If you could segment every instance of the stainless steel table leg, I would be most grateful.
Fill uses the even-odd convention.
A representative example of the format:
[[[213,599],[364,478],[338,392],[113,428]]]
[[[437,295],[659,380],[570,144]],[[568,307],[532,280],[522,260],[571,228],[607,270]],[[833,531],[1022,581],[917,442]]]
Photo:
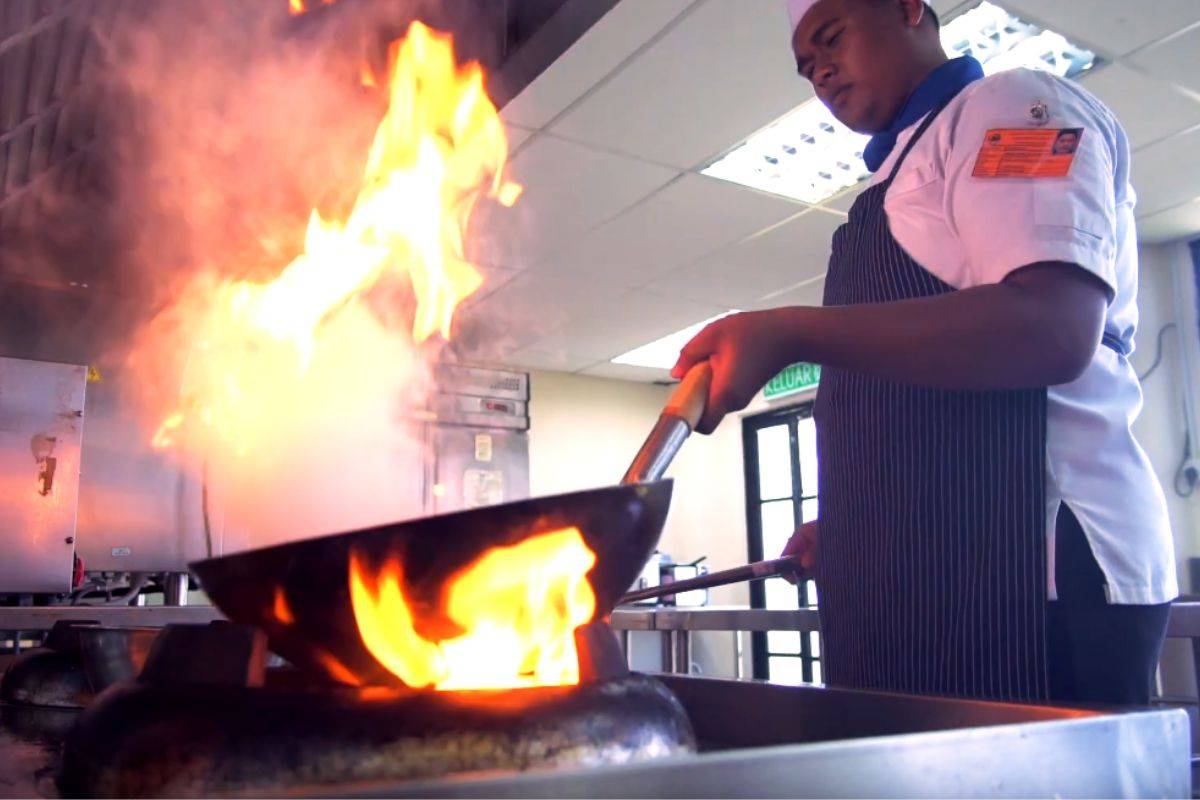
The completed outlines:
[[[188,591],[189,577],[188,573],[169,573],[166,577],[166,582],[164,588],[164,605],[171,606],[186,606],[188,602]]]
[[[687,630],[679,630],[674,632],[674,643],[673,671],[679,674],[690,674],[691,666],[691,632]]]

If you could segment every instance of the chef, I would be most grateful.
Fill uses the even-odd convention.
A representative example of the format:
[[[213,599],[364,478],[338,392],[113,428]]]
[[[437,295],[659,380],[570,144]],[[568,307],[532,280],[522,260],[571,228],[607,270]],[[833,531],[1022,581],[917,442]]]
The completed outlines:
[[[833,238],[822,308],[795,307],[732,315],[708,326],[683,349],[673,374],[708,359],[715,373],[701,432],[711,431],[726,413],[744,408],[766,381],[791,362],[808,361],[824,365],[814,413],[818,432],[820,520],[794,536],[785,552],[814,567],[820,598],[825,676],[830,685],[1014,701],[1148,702],[1177,581],[1165,496],[1130,428],[1142,405],[1139,383],[1128,359],[1136,326],[1137,256],[1128,140],[1114,114],[1077,83],[1019,68],[987,77],[972,57],[948,59],[940,44],[938,19],[921,0],[787,0],[797,70],[841,122],[871,137],[863,156],[874,176]]]

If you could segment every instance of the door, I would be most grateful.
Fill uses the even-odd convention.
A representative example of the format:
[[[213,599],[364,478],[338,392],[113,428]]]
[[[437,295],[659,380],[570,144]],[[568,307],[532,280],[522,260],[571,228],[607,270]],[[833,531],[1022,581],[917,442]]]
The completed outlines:
[[[778,557],[790,536],[802,523],[816,520],[818,515],[816,437],[811,401],[743,419],[743,437],[749,558],[753,561]],[[790,684],[821,682],[820,643],[816,632],[773,631],[753,634],[753,674],[755,678]],[[813,580],[805,580],[797,587],[780,578],[751,583],[751,605],[755,608],[786,610],[816,606],[818,598]]]

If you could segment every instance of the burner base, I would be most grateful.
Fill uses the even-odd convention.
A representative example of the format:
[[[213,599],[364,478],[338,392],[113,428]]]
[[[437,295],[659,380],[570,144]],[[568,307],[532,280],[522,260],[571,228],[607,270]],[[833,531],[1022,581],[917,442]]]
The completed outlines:
[[[687,715],[674,695],[658,680],[638,674],[576,686],[489,692],[441,692],[323,686],[303,689],[125,684],[106,690],[81,716],[65,745],[59,784],[64,795],[106,797],[195,796],[261,791],[282,792],[307,786],[366,780],[400,781],[482,771],[519,771],[569,765],[588,766],[645,760],[694,750],[695,740]]]

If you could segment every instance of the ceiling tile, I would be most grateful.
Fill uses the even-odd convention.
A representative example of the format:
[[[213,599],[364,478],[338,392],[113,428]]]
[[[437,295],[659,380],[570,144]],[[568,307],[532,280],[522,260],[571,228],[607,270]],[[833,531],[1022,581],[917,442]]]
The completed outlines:
[[[532,136],[533,132],[523,127],[507,122],[504,125],[508,140],[509,153],[513,153]]]
[[[522,350],[547,335],[594,310],[598,303],[613,302],[624,290],[608,281],[603,276],[583,272],[567,275],[543,275],[526,272],[517,276],[481,301],[462,311],[476,331],[475,338],[503,342],[510,351]],[[539,347],[544,352],[573,352],[565,348]]]
[[[526,348],[515,352],[508,359],[509,364],[518,368],[562,372],[576,372],[596,363],[595,359],[558,352],[545,351],[535,348]]]
[[[669,371],[665,369],[657,369],[607,362],[603,362],[581,370],[582,374],[597,377],[646,383],[671,381]]]
[[[1166,82],[1117,63],[1111,63],[1089,74],[1081,82],[1111,109],[1126,129],[1132,148],[1136,149],[1192,126],[1200,123],[1200,100]]]
[[[967,0],[926,0],[932,5],[939,15],[943,22],[947,19],[950,12],[955,10],[960,6],[964,6],[968,8],[976,4]]]
[[[696,174],[687,173],[639,204],[543,262],[537,269],[558,272],[587,272],[604,275],[610,280],[630,287],[644,285],[656,277],[693,261],[721,247],[742,239],[794,215],[807,207],[802,204]]]
[[[540,256],[559,248],[634,204],[677,176],[678,172],[539,134],[510,163],[510,177],[524,186],[524,193],[511,209],[492,203],[480,205],[472,220],[468,257],[485,263],[523,269]]]
[[[1200,149],[1200,130],[1196,130],[1172,138],[1139,151],[1133,157],[1133,183],[1138,195],[1138,213],[1142,216],[1152,214],[1188,201],[1195,197],[1200,183],[1200,160],[1194,156]]]
[[[539,75],[515,98],[503,108],[505,118],[538,130],[582,96],[686,9],[695,0],[623,0],[606,14],[546,70]]]
[[[718,155],[812,96],[811,87],[797,75],[788,40],[788,26],[784,5],[770,0],[707,0],[553,126],[552,130],[570,138],[635,155],[650,161],[690,169]]]
[[[794,285],[806,279],[824,274],[827,268],[832,235],[845,220],[841,216],[818,210],[814,210],[760,235],[708,257],[649,286],[651,290],[662,292],[670,291],[687,298],[731,308],[744,308],[766,295]]]
[[[463,300],[460,308],[465,308],[481,302],[509,283],[520,273],[516,270],[486,265],[479,265],[478,269],[483,275],[483,283],[475,293]]]
[[[1200,233],[1200,197],[1185,204],[1141,218],[1137,221],[1138,237],[1140,243],[1161,243],[1194,237]]]
[[[729,310],[716,305],[695,302],[675,295],[659,294],[643,290],[629,291],[615,299],[599,300],[592,304],[592,310],[573,319],[549,335],[540,338],[535,345],[537,349],[589,357],[599,361],[608,359]]]
[[[821,204],[822,208],[844,215],[848,215],[850,209],[860,193],[867,188],[868,184],[865,180],[847,189],[833,198]]]
[[[824,277],[818,279],[806,281],[801,284],[759,299],[747,305],[746,310],[755,310],[795,306],[819,306],[823,305]]]
[[[1200,19],[1200,5],[1194,0],[1155,0],[1148,4],[1117,0],[1001,0],[1001,4],[1020,16],[1047,26],[1080,43],[1098,47],[1108,55],[1122,56],[1170,34]]]
[[[1155,46],[1132,56],[1130,60],[1137,65],[1154,73],[1160,77],[1196,91],[1200,91],[1200,25]],[[1195,12],[1195,17],[1200,17],[1200,2],[1191,0],[1190,4]],[[1157,17],[1157,5],[1154,12],[1143,14],[1149,17]]]

